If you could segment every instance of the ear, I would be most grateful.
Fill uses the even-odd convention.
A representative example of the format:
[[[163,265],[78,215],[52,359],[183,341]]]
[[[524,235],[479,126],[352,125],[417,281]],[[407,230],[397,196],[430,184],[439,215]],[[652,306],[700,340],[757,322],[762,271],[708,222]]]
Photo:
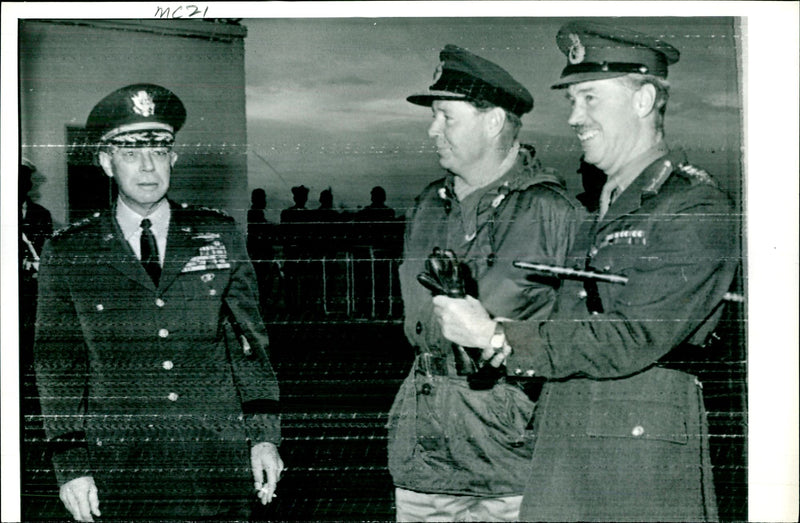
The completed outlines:
[[[634,93],[633,97],[634,107],[638,116],[641,118],[646,116],[652,112],[655,108],[656,92],[655,86],[651,84],[644,84]]]
[[[495,107],[485,113],[486,128],[488,136],[494,137],[500,134],[506,122],[506,114],[503,108]]]
[[[173,167],[176,162],[178,158],[178,154],[172,151],[170,151],[170,158],[171,156],[170,162],[170,166]]]
[[[112,166],[111,155],[107,152],[103,150],[98,152],[98,160],[105,173],[108,177],[113,178],[113,170]]]

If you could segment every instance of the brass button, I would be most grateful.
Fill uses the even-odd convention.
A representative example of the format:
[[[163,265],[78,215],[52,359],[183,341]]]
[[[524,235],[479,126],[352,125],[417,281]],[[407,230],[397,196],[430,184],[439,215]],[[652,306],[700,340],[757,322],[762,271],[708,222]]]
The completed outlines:
[[[632,429],[631,434],[635,437],[639,437],[643,435],[645,431],[643,427],[639,425],[637,425]]]
[[[165,328],[163,328],[158,331],[158,336],[162,338],[167,338],[169,335],[169,331]]]
[[[174,366],[173,362],[169,360],[165,360],[162,364],[162,368],[166,370],[171,370]]]
[[[170,401],[177,401],[179,396],[178,395],[177,393],[172,392],[167,396]]]
[[[96,306],[96,310],[99,311],[103,311],[104,309],[104,305],[102,304],[97,304]]]
[[[159,298],[158,297],[155,301],[155,305],[158,307],[164,307],[165,303],[163,299]]]

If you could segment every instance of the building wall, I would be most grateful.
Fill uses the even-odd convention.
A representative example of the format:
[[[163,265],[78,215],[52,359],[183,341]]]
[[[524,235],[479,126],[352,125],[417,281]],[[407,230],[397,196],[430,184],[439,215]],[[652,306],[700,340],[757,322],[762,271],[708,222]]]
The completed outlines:
[[[175,92],[185,104],[188,115],[185,127],[177,134],[176,147],[179,157],[173,172],[170,197],[178,201],[200,204],[224,210],[243,223],[248,202],[247,185],[244,50],[245,28],[237,25],[190,20],[118,20],[29,20],[20,22],[19,68],[20,106],[20,141],[23,155],[36,165],[43,181],[38,188],[39,202],[50,210],[57,225],[68,222],[67,169],[67,126],[82,126],[95,103],[114,90],[125,85],[143,82],[160,84]]]

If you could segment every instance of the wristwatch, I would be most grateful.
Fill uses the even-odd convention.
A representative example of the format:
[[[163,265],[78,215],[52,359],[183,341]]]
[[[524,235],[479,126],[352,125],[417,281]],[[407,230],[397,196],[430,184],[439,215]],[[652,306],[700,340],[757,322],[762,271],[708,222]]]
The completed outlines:
[[[494,333],[490,340],[490,345],[493,350],[497,353],[501,351],[507,344],[503,322],[497,321],[496,320]]]

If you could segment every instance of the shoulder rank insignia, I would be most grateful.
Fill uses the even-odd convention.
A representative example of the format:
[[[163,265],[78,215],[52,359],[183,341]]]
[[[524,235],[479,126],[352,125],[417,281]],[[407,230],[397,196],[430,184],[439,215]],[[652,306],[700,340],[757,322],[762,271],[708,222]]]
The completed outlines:
[[[78,221],[63,227],[55,231],[52,236],[54,238],[66,233],[80,228],[90,223],[101,216],[101,212],[96,212],[89,216],[84,218]]]
[[[229,217],[229,215],[224,211],[219,209],[202,206],[203,207],[199,207],[199,209],[217,214],[222,216]]]
[[[678,171],[687,178],[694,184],[702,183],[707,184],[713,184],[714,182],[712,178],[708,172],[704,170],[687,163],[678,165]]]

